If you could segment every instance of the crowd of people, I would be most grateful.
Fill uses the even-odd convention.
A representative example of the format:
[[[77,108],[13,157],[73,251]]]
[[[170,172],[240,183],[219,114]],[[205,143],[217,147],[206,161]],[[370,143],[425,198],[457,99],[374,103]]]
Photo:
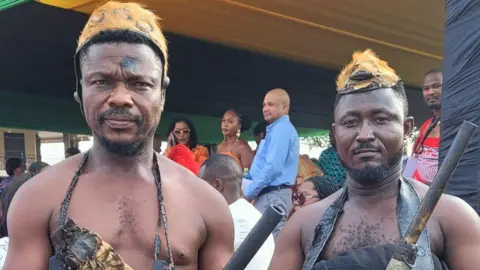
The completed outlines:
[[[41,164],[31,165],[27,174],[20,158],[7,161],[7,177],[0,185],[2,208],[0,262],[4,269],[222,269],[270,205],[275,205],[285,215],[245,269],[251,270],[306,269],[385,269],[396,248],[406,248],[399,243],[438,169],[438,156],[442,77],[441,70],[428,71],[425,76],[423,95],[433,117],[422,125],[411,156],[406,156],[405,145],[414,128],[414,120],[408,113],[408,102],[402,80],[390,66],[369,50],[354,53],[352,61],[338,75],[329,147],[315,160],[300,154],[298,134],[289,117],[291,100],[287,90],[277,88],[268,90],[263,101],[263,120],[252,129],[258,146],[254,151],[241,135],[252,128],[251,120],[236,109],[226,109],[219,128],[224,138],[213,150],[201,145],[194,124],[187,118],[172,120],[166,135],[167,148],[160,154],[161,139],[155,135],[165,104],[165,92],[169,84],[167,42],[154,14],[137,4],[109,2],[93,12],[79,39],[75,57],[77,85],[75,96],[94,139],[92,148],[88,152],[67,151],[67,159],[55,165]],[[412,254],[422,249],[422,255],[417,256],[414,269],[475,269],[480,262],[480,221],[476,212],[461,199],[443,194]]]

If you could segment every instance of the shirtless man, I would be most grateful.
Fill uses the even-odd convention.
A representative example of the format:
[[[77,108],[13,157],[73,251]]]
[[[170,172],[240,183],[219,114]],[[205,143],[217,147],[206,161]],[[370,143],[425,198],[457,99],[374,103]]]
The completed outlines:
[[[334,110],[334,120],[333,129],[339,155],[347,170],[347,187],[338,191],[324,200],[299,210],[288,222],[278,240],[272,262],[269,269],[324,269],[332,263],[337,263],[338,269],[384,269],[393,253],[392,249],[382,259],[381,248],[387,248],[389,243],[397,242],[406,230],[419,205],[419,199],[423,198],[428,188],[419,181],[401,179],[402,150],[405,137],[410,135],[413,125],[413,119],[408,116],[408,105],[402,81],[387,64],[379,59],[370,51],[354,54],[354,60],[341,72],[337,81],[338,92]],[[415,269],[434,269],[433,264],[443,260],[452,270],[463,270],[476,269],[480,263],[480,219],[473,209],[459,198],[443,194],[419,241],[420,251],[428,256],[417,256]],[[354,251],[370,253],[365,256],[350,256]],[[348,261],[350,268],[340,261]]]
[[[72,264],[63,257],[73,250],[58,243],[53,234],[59,237],[69,237],[61,232],[69,228],[63,225],[71,219],[81,228],[95,232],[103,240],[102,247],[108,249],[107,242],[128,266],[121,269],[174,269],[218,269],[222,269],[233,253],[234,233],[232,218],[224,198],[207,184],[179,165],[153,152],[154,133],[159,123],[165,100],[165,91],[168,84],[166,42],[153,14],[134,3],[109,2],[94,12],[82,34],[75,59],[79,83],[77,98],[94,137],[94,145],[88,153],[75,156],[49,168],[26,185],[17,193],[9,211],[8,223],[10,240],[5,269],[49,269],[49,256],[58,269],[65,269]],[[103,266],[110,265],[111,269],[120,269],[107,260]],[[86,265],[72,267],[67,269],[81,269]],[[100,249],[95,255],[98,260]]]

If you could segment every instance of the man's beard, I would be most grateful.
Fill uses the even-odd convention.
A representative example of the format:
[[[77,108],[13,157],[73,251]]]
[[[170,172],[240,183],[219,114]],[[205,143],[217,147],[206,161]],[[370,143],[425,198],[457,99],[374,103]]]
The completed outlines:
[[[110,153],[119,156],[123,156],[130,157],[137,156],[145,152],[145,148],[149,139],[153,136],[157,128],[158,124],[154,126],[144,137],[141,131],[145,120],[141,117],[132,115],[127,109],[123,108],[111,108],[100,115],[98,119],[98,124],[101,126],[105,121],[105,117],[114,115],[127,116],[133,119],[137,126],[137,132],[135,140],[128,142],[115,142],[110,140],[106,137],[95,134],[99,141],[101,146]]]
[[[143,153],[147,142],[148,136],[146,137],[139,138],[131,142],[114,142],[110,140],[103,136],[97,136],[101,146],[105,149],[110,153],[119,156],[123,156],[130,157],[137,156]]]
[[[403,146],[399,152],[392,157],[386,164],[382,164],[377,166],[371,166],[367,165],[361,169],[349,168],[346,164],[342,162],[347,171],[348,175],[356,182],[362,185],[367,186],[371,186],[381,182],[388,177],[392,170],[396,168],[402,160],[403,154]]]
[[[431,104],[428,104],[428,108],[431,110],[440,110],[441,108],[441,104],[439,103],[435,103]]]

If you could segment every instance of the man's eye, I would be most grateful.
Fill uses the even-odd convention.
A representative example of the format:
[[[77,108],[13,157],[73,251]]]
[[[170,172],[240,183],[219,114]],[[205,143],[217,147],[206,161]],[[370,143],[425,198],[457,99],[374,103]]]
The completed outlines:
[[[94,83],[92,84],[97,85],[107,85],[108,83],[108,81],[106,80],[97,80],[92,82]]]
[[[355,120],[347,120],[343,122],[343,125],[349,127],[353,126],[358,122]]]
[[[383,124],[387,122],[388,122],[389,119],[385,117],[380,117],[376,119],[375,118],[375,122],[379,124]]]
[[[132,85],[133,87],[140,88],[147,88],[152,87],[151,84],[145,82],[137,81],[135,82],[133,82]]]

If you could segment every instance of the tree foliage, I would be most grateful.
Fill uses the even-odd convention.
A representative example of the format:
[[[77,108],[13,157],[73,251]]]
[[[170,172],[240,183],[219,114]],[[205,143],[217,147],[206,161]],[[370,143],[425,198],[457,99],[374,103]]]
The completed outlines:
[[[310,149],[318,147],[322,148],[326,148],[330,147],[330,141],[328,133],[327,134],[319,136],[306,137],[301,139]]]

